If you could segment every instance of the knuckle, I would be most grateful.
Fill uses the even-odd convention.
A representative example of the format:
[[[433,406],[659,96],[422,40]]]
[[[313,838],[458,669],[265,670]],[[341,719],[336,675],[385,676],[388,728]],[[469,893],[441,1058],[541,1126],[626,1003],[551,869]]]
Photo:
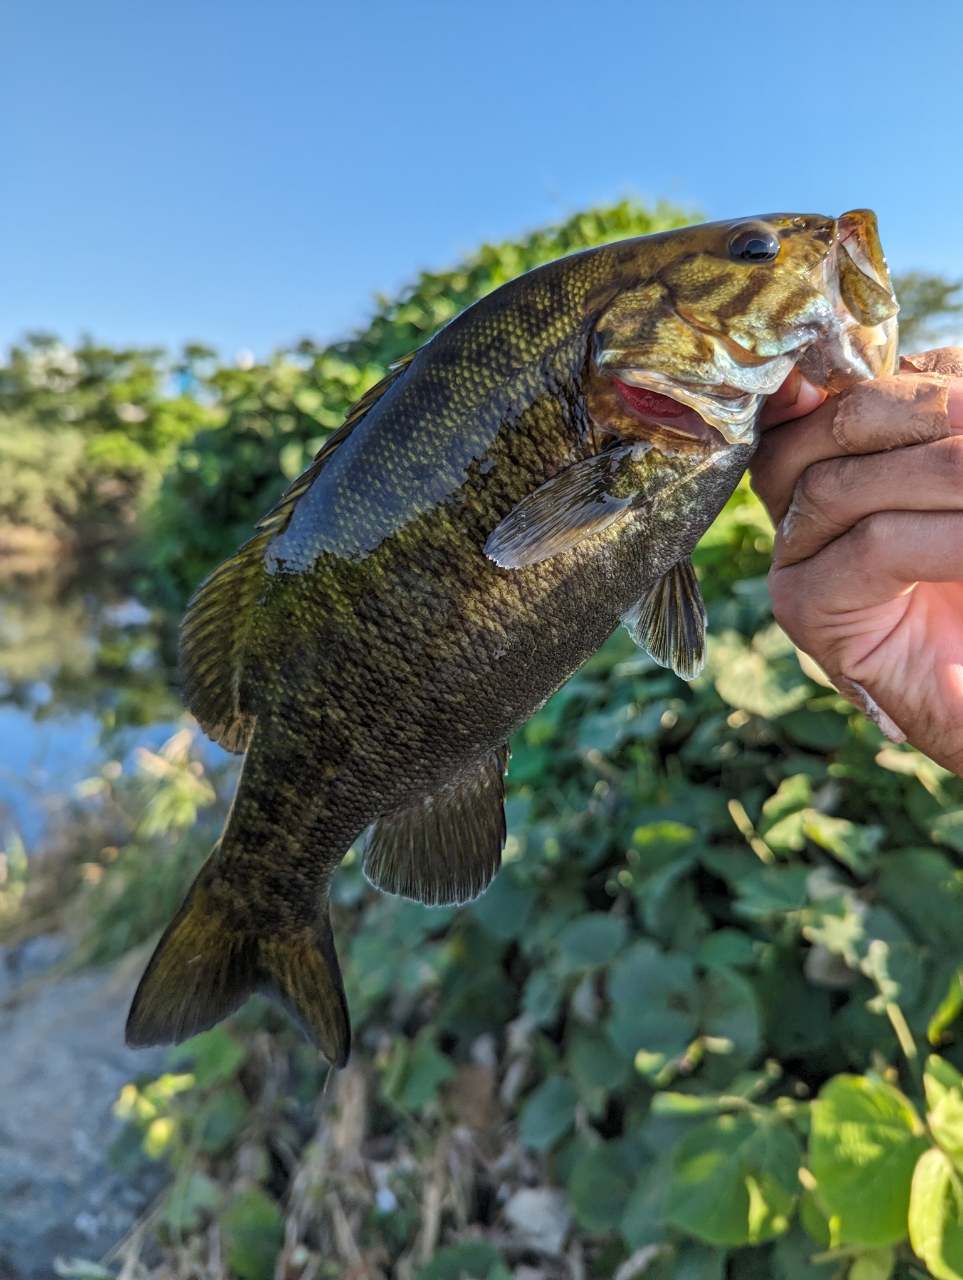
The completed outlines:
[[[945,475],[948,470],[955,480],[956,476],[963,477],[963,436],[958,436],[941,441],[940,457],[941,469]]]
[[[893,526],[893,513],[884,511],[870,514],[864,517],[855,524],[852,530],[852,536],[858,545],[860,554],[870,559],[877,559],[893,546],[894,531]]]
[[[838,474],[839,468],[836,460],[825,460],[811,464],[803,474],[797,485],[797,495],[807,505],[821,510],[830,504],[838,491]]]

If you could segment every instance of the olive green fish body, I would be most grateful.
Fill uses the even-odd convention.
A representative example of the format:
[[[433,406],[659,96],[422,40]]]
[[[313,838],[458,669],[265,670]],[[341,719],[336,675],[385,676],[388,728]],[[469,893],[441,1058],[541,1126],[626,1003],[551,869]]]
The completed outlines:
[[[190,604],[182,630],[185,697],[210,736],[246,754],[237,793],[223,837],[151,960],[132,1007],[127,1036],[133,1044],[177,1040],[211,1025],[259,988],[283,1001],[334,1063],[348,1054],[348,1021],[326,908],[327,884],[346,850],[368,828],[364,869],[375,885],[429,902],[463,902],[483,889],[497,870],[504,833],[502,777],[509,738],[622,623],[656,658],[689,677],[702,665],[705,615],[688,555],[734,489],[751,455],[759,407],[796,363],[832,389],[893,367],[896,314],[870,214],[833,219],[777,215],[765,222],[697,227],[599,248],[539,268],[475,303],[363,400],[245,547],[211,575]]]

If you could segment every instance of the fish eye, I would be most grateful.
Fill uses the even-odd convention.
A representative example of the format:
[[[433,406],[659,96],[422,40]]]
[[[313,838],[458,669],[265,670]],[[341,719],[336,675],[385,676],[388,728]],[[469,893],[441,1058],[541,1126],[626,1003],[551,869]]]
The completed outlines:
[[[780,249],[780,241],[777,235],[766,227],[756,226],[754,227],[745,227],[734,232],[729,242],[729,254],[732,259],[753,263],[771,262],[778,256]]]

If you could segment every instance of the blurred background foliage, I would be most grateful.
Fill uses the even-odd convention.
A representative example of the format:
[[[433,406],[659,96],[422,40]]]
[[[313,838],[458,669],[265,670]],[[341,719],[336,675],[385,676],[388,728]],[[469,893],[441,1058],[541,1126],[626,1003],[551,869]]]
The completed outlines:
[[[336,877],[331,897],[357,1043],[351,1066],[334,1081],[279,1012],[255,999],[230,1022],[172,1052],[167,1074],[130,1082],[116,1104],[125,1127],[113,1155],[119,1164],[167,1160],[173,1181],[147,1221],[100,1263],[64,1263],[63,1274],[302,1280],[347,1275],[422,1280],[647,1277],[657,1280],[856,1280],[963,1275],[963,984],[963,783],[908,747],[893,747],[834,690],[773,623],[766,584],[773,529],[744,481],[693,557],[710,613],[709,666],[691,685],[656,666],[620,631],[513,740],[504,867],[488,892],[465,909],[430,909],[372,892],[352,850]],[[366,331],[322,349],[306,341],[263,364],[224,365],[198,346],[177,359],[30,338],[0,372],[0,510],[7,529],[39,529],[74,549],[99,551],[100,624],[83,661],[51,658],[54,706],[87,704],[99,712],[108,748],[119,725],[171,718],[174,706],[169,639],[181,605],[205,572],[235,547],[384,369],[502,281],[560,253],[688,221],[681,211],[620,205],[478,254],[448,273],[425,274],[396,300],[381,300]],[[210,764],[188,722],[160,749],[110,759],[71,794],[48,854],[28,859],[15,841],[0,859],[0,924],[10,936],[54,925],[76,938],[75,963],[103,963],[151,945],[213,842],[230,800],[235,766]],[[918,274],[900,281],[908,346],[955,320],[958,284]],[[7,670],[8,697],[27,687],[39,631],[20,621],[20,660]],[[126,621],[110,602],[110,582],[134,583],[149,609]],[[5,588],[6,617],[31,617],[24,579]]]

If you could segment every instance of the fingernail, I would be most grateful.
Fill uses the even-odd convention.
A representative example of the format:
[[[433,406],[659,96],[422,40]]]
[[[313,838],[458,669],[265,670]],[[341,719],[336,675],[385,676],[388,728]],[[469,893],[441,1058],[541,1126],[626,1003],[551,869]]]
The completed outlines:
[[[963,379],[953,379],[950,384],[947,395],[947,415],[951,429],[955,431],[963,431]]]

